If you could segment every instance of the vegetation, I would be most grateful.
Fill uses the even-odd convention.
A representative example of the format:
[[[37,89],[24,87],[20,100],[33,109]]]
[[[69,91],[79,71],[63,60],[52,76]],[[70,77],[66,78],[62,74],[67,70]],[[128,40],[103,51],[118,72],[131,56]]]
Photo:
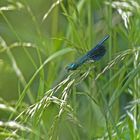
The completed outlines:
[[[30,140],[140,140],[140,87],[140,59],[139,55],[140,51],[140,4],[139,0],[107,0],[41,0],[37,1],[25,0],[1,0],[0,3],[0,139],[15,140],[13,139]],[[95,62],[89,62],[84,64],[76,70],[67,72],[65,68],[69,64],[73,62],[83,55],[107,35],[111,37],[105,42],[106,50],[105,56],[99,61]]]

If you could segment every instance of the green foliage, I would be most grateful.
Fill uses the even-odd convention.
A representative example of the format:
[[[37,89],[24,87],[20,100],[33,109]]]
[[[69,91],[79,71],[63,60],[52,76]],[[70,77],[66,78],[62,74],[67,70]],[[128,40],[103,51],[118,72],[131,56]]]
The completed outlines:
[[[24,0],[1,0],[0,5],[0,94],[0,139],[23,139],[48,140],[131,140],[139,140],[140,138],[140,84],[140,59],[139,55],[140,51],[140,4],[139,0],[123,0],[119,1],[91,0],[42,0],[38,1]],[[105,44],[107,52],[101,61],[86,63],[74,71],[67,72],[65,69],[67,65],[83,55],[100,41],[100,40],[108,34],[111,36]]]

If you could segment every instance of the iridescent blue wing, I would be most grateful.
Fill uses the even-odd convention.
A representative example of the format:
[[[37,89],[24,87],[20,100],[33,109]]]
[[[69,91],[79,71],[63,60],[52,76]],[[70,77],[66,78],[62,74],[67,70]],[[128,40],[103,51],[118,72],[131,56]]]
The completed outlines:
[[[97,49],[91,50],[93,51],[88,52],[88,54],[87,54],[89,59],[97,61],[98,60],[99,60],[105,55],[106,51],[105,46],[101,45],[103,46],[101,46]]]
[[[105,46],[103,44],[109,37],[109,35],[107,35],[103,40],[98,43],[95,47],[86,54],[87,55],[89,59],[97,61],[98,60],[99,60],[105,55],[106,51]]]

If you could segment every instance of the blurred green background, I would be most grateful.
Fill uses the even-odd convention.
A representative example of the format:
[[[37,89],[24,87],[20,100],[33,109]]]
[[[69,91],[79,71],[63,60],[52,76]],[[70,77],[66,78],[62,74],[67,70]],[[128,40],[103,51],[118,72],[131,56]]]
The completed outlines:
[[[140,42],[140,4],[139,0],[123,0],[119,1],[109,0],[42,0],[35,1],[26,0],[1,0],[0,3],[0,111],[0,118],[1,122],[0,127],[0,139],[13,138],[11,139],[62,140],[112,140],[140,140],[140,118],[139,114],[140,80],[139,74],[140,68],[139,60]],[[73,62],[83,55],[107,35],[111,36],[105,43],[107,52],[103,59],[94,63],[87,63],[82,66],[77,71],[67,72],[65,68],[67,65]]]

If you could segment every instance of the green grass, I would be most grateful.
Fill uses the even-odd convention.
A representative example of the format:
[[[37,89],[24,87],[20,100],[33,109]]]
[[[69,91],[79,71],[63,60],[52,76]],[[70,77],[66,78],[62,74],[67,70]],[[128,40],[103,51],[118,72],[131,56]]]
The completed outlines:
[[[61,0],[51,1],[39,0],[41,1],[22,0],[18,1],[14,0],[2,0],[0,3],[0,139],[8,139],[35,140],[113,140],[140,140],[140,91],[140,65],[139,61],[140,45],[140,4],[139,0],[110,1],[100,0]],[[65,69],[66,66],[84,54],[98,43],[102,39],[107,35],[108,33],[111,37],[105,42],[107,53],[100,61],[86,63],[78,69],[74,71],[68,72]]]

